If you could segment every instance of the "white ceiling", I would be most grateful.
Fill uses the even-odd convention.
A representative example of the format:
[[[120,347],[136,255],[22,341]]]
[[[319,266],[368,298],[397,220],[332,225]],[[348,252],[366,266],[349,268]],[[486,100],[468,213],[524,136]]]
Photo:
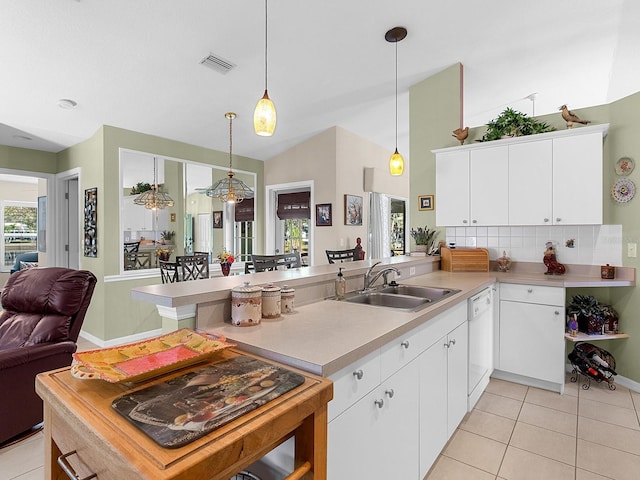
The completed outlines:
[[[272,0],[269,4],[269,92],[277,107],[278,123],[274,137],[258,137],[252,130],[253,107],[264,91],[264,0],[0,0],[0,144],[55,152],[89,138],[103,123],[224,151],[228,151],[228,123],[223,113],[234,110],[239,116],[234,122],[234,153],[265,160],[336,124],[393,151],[395,140],[395,45],[384,41],[384,32],[398,24],[408,28],[408,37],[398,44],[399,150],[408,157],[408,89],[412,85],[460,61],[464,65],[464,125],[483,125],[509,106],[532,115],[534,103],[526,97],[536,92],[535,114],[553,113],[565,102],[572,109],[608,103],[639,90],[640,1],[634,0],[540,0],[533,2],[506,0],[475,1],[377,0]],[[238,66],[224,76],[198,63],[211,52]],[[75,110],[63,110],[56,105],[62,97],[78,102]]]

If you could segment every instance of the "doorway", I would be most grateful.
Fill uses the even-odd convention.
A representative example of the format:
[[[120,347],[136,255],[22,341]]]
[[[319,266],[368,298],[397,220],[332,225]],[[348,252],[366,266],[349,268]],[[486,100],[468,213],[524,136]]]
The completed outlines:
[[[56,175],[57,192],[55,196],[58,207],[48,209],[55,213],[56,223],[59,227],[56,236],[57,240],[56,257],[55,265],[76,269],[80,268],[80,249],[81,245],[80,222],[81,214],[79,169],[73,169]]]

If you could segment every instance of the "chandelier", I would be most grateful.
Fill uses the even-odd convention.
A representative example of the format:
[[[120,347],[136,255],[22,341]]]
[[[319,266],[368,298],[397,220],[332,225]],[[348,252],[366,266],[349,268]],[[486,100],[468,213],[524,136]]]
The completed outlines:
[[[232,170],[232,120],[236,118],[236,114],[232,112],[225,113],[225,118],[229,119],[229,170],[227,174],[228,178],[222,179],[205,189],[196,189],[201,193],[213,198],[217,198],[224,203],[239,203],[248,198],[253,198],[254,194],[252,189],[239,179],[234,178],[234,174]]]
[[[168,194],[159,190],[159,186],[157,182],[157,175],[156,171],[157,165],[157,159],[155,156],[153,160],[154,164],[154,182],[150,190],[147,190],[139,195],[134,199],[134,203],[145,207],[146,209],[155,210],[163,209],[169,207],[173,207],[175,202]]]

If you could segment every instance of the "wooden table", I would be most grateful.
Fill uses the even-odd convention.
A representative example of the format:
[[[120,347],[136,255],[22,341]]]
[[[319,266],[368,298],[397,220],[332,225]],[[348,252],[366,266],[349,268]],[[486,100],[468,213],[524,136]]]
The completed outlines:
[[[306,377],[303,384],[253,411],[180,448],[165,450],[111,408],[111,403],[117,397],[202,367],[207,364],[200,364],[139,384],[115,384],[97,380],[80,380],[73,377],[68,368],[42,373],[36,378],[36,392],[44,400],[45,478],[60,480],[73,473],[80,479],[96,474],[97,479],[210,480],[227,480],[293,435],[295,439],[295,470],[286,478],[326,480],[327,404],[333,397],[333,386],[331,381],[283,366]],[[227,358],[244,353],[228,349],[215,358]],[[68,463],[66,474],[58,462],[59,456],[73,452],[62,461]]]

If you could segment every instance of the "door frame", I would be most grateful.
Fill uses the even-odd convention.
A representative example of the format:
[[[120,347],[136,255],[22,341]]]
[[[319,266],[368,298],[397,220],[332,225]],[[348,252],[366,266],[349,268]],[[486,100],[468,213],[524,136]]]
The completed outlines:
[[[277,195],[280,193],[290,193],[309,189],[310,193],[310,206],[311,216],[309,226],[309,262],[311,266],[313,263],[315,245],[314,238],[315,225],[314,218],[315,207],[314,194],[314,180],[301,181],[271,185],[265,186],[265,250],[264,254],[274,254],[276,246],[275,243],[276,234],[275,225],[279,223],[277,217]]]
[[[69,213],[65,211],[66,199],[65,200],[66,189],[66,185],[70,180],[77,179],[78,191],[78,208],[76,213],[78,220],[77,224],[78,228],[77,234],[79,247],[78,252],[78,265],[81,269],[81,261],[82,257],[81,253],[83,242],[81,241],[80,228],[82,224],[81,218],[81,210],[83,203],[83,197],[81,194],[81,169],[78,167],[59,173],[55,177],[55,183],[54,206],[48,210],[55,212],[56,223],[59,227],[52,233],[56,240],[54,249],[56,265],[68,266],[68,259],[67,252],[65,248],[66,242],[65,234],[68,230],[69,226]],[[49,227],[49,218],[47,218],[47,227]]]

